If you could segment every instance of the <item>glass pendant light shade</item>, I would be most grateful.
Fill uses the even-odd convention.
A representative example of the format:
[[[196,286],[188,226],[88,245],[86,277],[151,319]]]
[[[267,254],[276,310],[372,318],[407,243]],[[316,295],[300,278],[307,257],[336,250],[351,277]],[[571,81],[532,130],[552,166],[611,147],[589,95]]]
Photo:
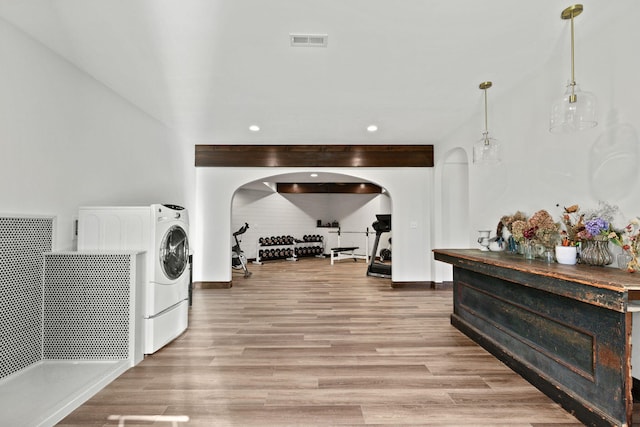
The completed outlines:
[[[551,110],[549,128],[552,133],[566,132],[573,132],[591,128],[597,126],[596,111],[596,99],[594,95],[588,92],[582,92],[575,80],[575,61],[574,18],[582,13],[583,9],[583,5],[577,4],[563,10],[561,14],[561,19],[571,21],[571,79],[567,85],[566,91],[564,95],[553,103]]]
[[[571,132],[583,130],[597,126],[596,111],[596,98],[591,92],[581,92],[578,84],[569,83],[564,95],[553,103],[550,116],[550,131],[554,133]]]
[[[484,95],[485,129],[480,140],[473,145],[473,164],[494,165],[501,163],[501,152],[500,145],[497,140],[489,136],[488,127],[487,98],[487,89],[492,86],[492,82],[488,81],[480,84],[479,88],[484,91]]]
[[[474,144],[473,151],[473,163],[477,164],[496,165],[501,162],[501,152],[500,145],[497,140],[489,136],[488,132],[483,132],[483,136],[479,141]]]

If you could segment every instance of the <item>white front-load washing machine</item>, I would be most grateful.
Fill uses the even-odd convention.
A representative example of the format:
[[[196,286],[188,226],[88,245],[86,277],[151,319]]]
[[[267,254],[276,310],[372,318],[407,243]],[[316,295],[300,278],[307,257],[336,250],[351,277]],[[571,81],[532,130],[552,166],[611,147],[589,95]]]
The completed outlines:
[[[189,277],[188,267],[189,251],[188,229],[189,225],[187,209],[175,205],[155,204],[150,206],[134,207],[80,207],[78,219],[78,251],[101,251],[128,250],[145,251],[144,301],[141,315],[144,323],[144,354],[152,354],[181,334],[188,327],[188,299]]]
[[[179,206],[155,204],[151,206],[153,226],[152,237],[154,241],[153,246],[156,250],[153,256],[153,271],[149,281],[146,298],[145,325],[145,354],[151,354],[178,336],[186,329],[188,324],[189,250],[188,228],[189,224],[187,210]]]

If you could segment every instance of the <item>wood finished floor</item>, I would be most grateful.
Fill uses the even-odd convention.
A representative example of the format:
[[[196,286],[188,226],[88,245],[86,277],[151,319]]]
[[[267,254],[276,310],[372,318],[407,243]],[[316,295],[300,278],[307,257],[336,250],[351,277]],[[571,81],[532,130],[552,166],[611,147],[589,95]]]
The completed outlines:
[[[574,426],[583,424],[449,324],[452,308],[451,289],[436,290],[418,287],[391,289],[389,280],[366,277],[364,262],[341,261],[331,267],[329,259],[304,259],[295,263],[284,261],[249,266],[254,274],[249,280],[234,272],[232,290],[195,289],[188,331],[172,343],[127,372],[61,422],[60,427],[113,426],[118,422],[106,420],[109,415],[188,415],[190,421],[179,426],[325,426],[329,425],[524,426]],[[164,422],[128,422],[124,426],[170,426]]]

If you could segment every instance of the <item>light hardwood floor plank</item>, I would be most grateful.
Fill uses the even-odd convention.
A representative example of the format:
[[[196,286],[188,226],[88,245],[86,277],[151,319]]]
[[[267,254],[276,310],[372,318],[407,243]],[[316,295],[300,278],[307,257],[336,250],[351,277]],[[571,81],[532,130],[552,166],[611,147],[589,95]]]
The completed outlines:
[[[383,425],[557,427],[582,425],[576,419],[472,341],[451,326],[452,292],[450,288],[431,289],[427,286],[406,286],[392,289],[390,280],[366,277],[364,262],[338,262],[332,267],[328,259],[309,258],[294,262],[267,262],[262,266],[250,265],[254,276],[246,279],[234,273],[232,289],[195,289],[187,333],[128,371],[61,422],[60,427],[117,426],[117,421],[107,421],[108,415],[187,415],[190,420],[184,427],[215,426],[379,426]],[[129,421],[124,426],[161,426],[170,424]]]

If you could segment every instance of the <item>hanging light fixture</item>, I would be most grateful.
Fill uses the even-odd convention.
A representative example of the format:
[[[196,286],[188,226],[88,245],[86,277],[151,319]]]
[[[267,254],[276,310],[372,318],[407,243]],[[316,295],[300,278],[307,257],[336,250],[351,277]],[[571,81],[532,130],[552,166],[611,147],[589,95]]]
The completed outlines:
[[[597,126],[596,113],[596,100],[594,95],[588,92],[581,91],[575,80],[574,41],[574,18],[582,13],[583,9],[583,5],[577,4],[563,10],[561,14],[561,19],[566,20],[571,20],[571,79],[567,85],[565,94],[555,102],[552,106],[550,117],[550,131],[555,133],[560,132],[569,132],[583,130]]]
[[[492,87],[492,82],[488,81],[480,83],[479,88],[484,91],[485,128],[481,139],[473,145],[473,162],[476,164],[497,164],[501,162],[500,153],[500,146],[496,140],[489,136],[488,127],[487,98],[487,89]]]

